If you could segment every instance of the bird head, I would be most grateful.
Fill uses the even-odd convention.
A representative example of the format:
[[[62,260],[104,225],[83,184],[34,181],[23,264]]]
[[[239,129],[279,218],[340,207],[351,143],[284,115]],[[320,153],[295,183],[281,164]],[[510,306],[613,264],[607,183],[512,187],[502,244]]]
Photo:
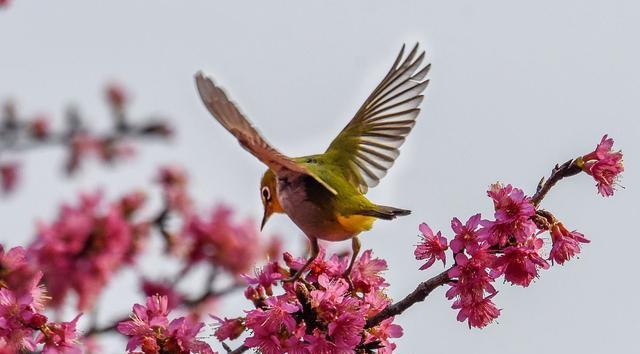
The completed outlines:
[[[264,210],[263,218],[261,224],[261,231],[269,218],[273,213],[282,213],[283,211],[278,199],[277,192],[277,184],[276,177],[272,170],[268,169],[265,173],[262,178],[260,186],[260,195]]]

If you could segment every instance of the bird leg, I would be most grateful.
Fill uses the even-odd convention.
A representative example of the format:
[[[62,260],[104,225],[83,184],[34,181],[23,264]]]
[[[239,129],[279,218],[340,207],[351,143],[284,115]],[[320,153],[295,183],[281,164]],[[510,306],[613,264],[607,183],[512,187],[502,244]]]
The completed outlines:
[[[350,274],[351,272],[356,258],[359,253],[361,246],[361,244],[358,237],[354,236],[352,239],[352,255],[350,263],[347,269],[343,274],[343,276],[348,283],[350,287],[351,290],[355,289],[354,288],[353,284],[350,278]]]
[[[311,264],[315,260],[319,253],[319,246],[317,238],[310,238],[311,248],[311,254],[307,261],[301,269],[297,270],[295,274],[291,277],[283,279],[283,282],[294,282],[300,278],[303,273]]]

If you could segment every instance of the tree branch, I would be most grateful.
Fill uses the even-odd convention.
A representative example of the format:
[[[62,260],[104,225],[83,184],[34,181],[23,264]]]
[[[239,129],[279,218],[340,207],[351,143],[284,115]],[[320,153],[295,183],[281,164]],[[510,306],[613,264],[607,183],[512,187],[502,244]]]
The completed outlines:
[[[582,170],[578,165],[576,160],[570,160],[560,165],[556,165],[552,170],[550,177],[545,181],[543,177],[538,185],[537,191],[531,199],[531,201],[536,208],[538,207],[542,200],[547,194],[553,186],[563,178],[575,175],[581,172]]]
[[[250,348],[246,346],[243,344],[234,350],[227,352],[230,354],[240,354],[245,352],[250,349]]]
[[[389,305],[377,314],[367,320],[365,328],[370,328],[377,325],[386,319],[400,314],[413,305],[418,302],[424,301],[427,296],[435,289],[440,286],[446,284],[451,280],[448,275],[448,269],[424,282],[420,283],[414,291],[398,302]]]
[[[377,325],[386,319],[400,314],[410,307],[418,302],[424,301],[429,294],[436,288],[448,283],[451,280],[448,275],[448,270],[446,270],[436,276],[424,282],[420,283],[414,291],[401,300],[388,306],[372,317],[368,319],[365,328],[370,328]],[[541,202],[546,196],[553,186],[555,186],[563,178],[576,175],[582,171],[579,165],[579,160],[570,160],[560,165],[556,165],[552,170],[550,177],[545,181],[544,177],[539,183],[536,192],[531,199],[532,204],[537,208]],[[540,222],[542,220],[533,220]],[[540,212],[544,215],[544,211]]]

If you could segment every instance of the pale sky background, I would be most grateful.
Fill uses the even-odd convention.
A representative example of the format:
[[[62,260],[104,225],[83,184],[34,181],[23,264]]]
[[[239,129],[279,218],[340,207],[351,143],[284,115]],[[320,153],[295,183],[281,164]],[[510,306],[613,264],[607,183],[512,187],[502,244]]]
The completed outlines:
[[[420,271],[413,256],[418,224],[424,220],[450,237],[449,221],[454,215],[465,219],[477,211],[489,218],[492,206],[484,191],[496,179],[516,185],[531,195],[538,180],[555,164],[592,150],[603,134],[608,132],[625,153],[624,189],[608,200],[597,195],[592,178],[582,174],[558,185],[543,203],[572,229],[581,230],[593,242],[585,246],[580,258],[547,271],[528,289],[500,284],[495,301],[503,310],[498,322],[480,331],[457,321],[442,288],[398,318],[406,333],[398,342],[398,353],[574,353],[631,352],[637,345],[639,322],[637,254],[640,243],[637,230],[640,138],[639,5],[632,1],[541,1],[516,4],[512,1],[325,1],[307,4],[297,1],[40,1],[18,0],[0,12],[0,98],[17,97],[23,113],[51,112],[59,124],[64,105],[75,101],[97,127],[105,127],[107,112],[101,91],[105,81],[119,80],[134,93],[133,116],[162,112],[171,118],[179,133],[171,145],[152,144],[143,146],[134,162],[112,169],[90,163],[76,179],[65,180],[59,171],[64,155],[60,150],[31,152],[23,160],[25,178],[17,195],[0,201],[0,240],[8,245],[26,244],[33,236],[35,219],[51,220],[60,202],[75,200],[77,192],[100,186],[112,197],[137,187],[147,187],[159,163],[180,162],[192,173],[192,191],[203,211],[220,201],[230,202],[242,216],[261,217],[257,183],[264,168],[211,119],[196,95],[192,75],[201,68],[216,78],[275,146],[291,156],[322,152],[386,72],[402,43],[420,41],[433,65],[421,116],[390,173],[368,196],[376,202],[414,210],[412,215],[392,222],[380,222],[362,238],[364,247],[389,261],[390,296],[399,299],[442,268]],[[132,272],[123,274],[110,288],[111,302],[102,304],[103,320],[128,312],[135,298],[135,278]],[[287,250],[298,251],[303,239],[299,230],[283,215],[269,222],[267,232],[284,234]],[[250,306],[240,296],[220,306],[223,314],[239,315]],[[141,266],[160,275],[172,266],[156,256]],[[108,342],[110,354],[124,351],[124,343],[114,339]]]

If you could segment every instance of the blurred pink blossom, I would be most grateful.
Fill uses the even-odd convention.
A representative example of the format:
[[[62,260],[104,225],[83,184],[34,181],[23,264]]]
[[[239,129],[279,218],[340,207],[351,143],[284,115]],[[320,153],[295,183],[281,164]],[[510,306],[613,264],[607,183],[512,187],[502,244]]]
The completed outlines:
[[[63,303],[66,295],[73,290],[78,296],[78,309],[83,310],[90,309],[97,297],[116,271],[124,264],[131,263],[138,252],[142,241],[146,236],[147,228],[142,228],[130,221],[121,208],[123,204],[117,203],[101,208],[101,196],[97,193],[82,196],[78,206],[63,205],[57,219],[50,224],[40,223],[36,241],[29,247],[39,268],[44,272],[44,281],[52,298],[52,305],[57,308]]]
[[[30,121],[28,126],[29,134],[36,139],[41,140],[47,138],[50,132],[50,125],[49,120],[46,115],[37,115],[34,119]]]
[[[109,104],[119,109],[120,109],[127,103],[128,99],[128,94],[123,86],[119,84],[115,83],[111,83],[107,85],[105,91],[106,97]]]
[[[0,189],[5,193],[9,193],[13,191],[17,185],[19,179],[20,165],[16,162],[7,162],[3,163],[0,163]]]
[[[0,348],[8,349],[9,352],[34,351],[39,344],[44,344],[42,352],[51,354],[62,353],[67,353],[71,354],[80,353],[76,324],[80,315],[70,322],[57,323],[49,322],[47,317],[42,313],[45,308],[45,302],[49,299],[45,294],[45,290],[40,282],[43,273],[34,270],[28,265],[26,252],[22,247],[15,247],[6,252],[0,244]]]
[[[184,169],[176,165],[167,165],[161,167],[159,170],[157,180],[163,189],[164,197],[166,203],[169,209],[174,210],[183,215],[190,215],[193,207],[191,198],[188,194],[187,187],[188,177]]]
[[[233,222],[231,209],[224,206],[219,206],[213,212],[209,218],[203,218],[194,214],[187,222],[185,235],[191,244],[189,253],[187,257],[191,263],[204,261],[220,267],[238,277],[248,272],[264,254],[264,249],[261,243],[259,232],[255,224],[249,220],[242,222]]]

